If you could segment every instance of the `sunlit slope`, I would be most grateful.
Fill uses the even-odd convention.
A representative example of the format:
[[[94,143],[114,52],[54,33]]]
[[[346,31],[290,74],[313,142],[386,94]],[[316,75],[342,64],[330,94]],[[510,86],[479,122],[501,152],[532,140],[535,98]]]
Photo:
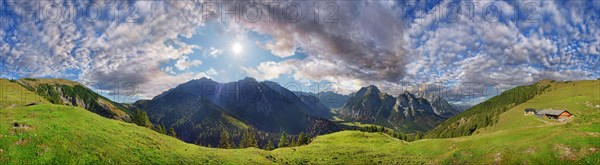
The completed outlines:
[[[566,110],[573,114],[574,118],[566,126],[573,125],[587,129],[591,129],[595,128],[595,132],[600,132],[600,81],[586,80],[588,81],[562,82],[554,82],[544,81],[540,83],[550,85],[548,91],[522,104],[517,105],[501,115],[496,125],[481,130],[479,133],[499,131],[509,129],[527,127],[540,127],[561,124],[565,124],[551,120],[538,118],[532,115],[525,116],[523,110],[526,108],[534,108],[538,110],[543,109],[555,109]]]
[[[84,164],[97,163],[101,164],[112,163],[123,164],[156,163],[160,164],[171,163],[197,164],[216,163],[214,164],[225,163],[239,164],[246,163],[270,163],[265,157],[265,152],[257,149],[244,149],[234,150],[212,149],[185,143],[175,138],[160,134],[152,130],[127,123],[102,117],[80,108],[47,104],[28,107],[17,107],[0,110],[0,164],[63,164],[67,163]]]
[[[15,82],[42,97],[54,104],[75,106],[83,108],[105,117],[127,121],[131,120],[130,116],[126,113],[127,109],[122,105],[100,95],[92,90],[77,82],[63,79],[45,78],[22,78]]]
[[[404,163],[449,164],[464,163],[487,164],[498,163],[502,164],[509,163],[581,164],[600,164],[600,107],[600,85],[600,81],[581,81],[565,83],[554,83],[549,81],[539,82],[544,85],[550,85],[550,89],[522,104],[516,106],[501,114],[497,124],[477,131],[474,135],[455,138],[441,139],[426,139],[408,143],[398,142],[384,135],[370,134],[358,132],[342,132],[318,137],[312,144],[294,149],[290,148],[278,149],[273,152],[287,162],[325,163],[338,161],[354,163],[359,162],[368,162],[389,164]],[[566,123],[561,123],[551,120],[524,115],[523,111],[525,107],[532,107],[540,109],[552,108],[557,109],[566,109],[574,114],[576,118]]]
[[[16,83],[9,80],[0,78],[0,109],[11,107],[20,106],[36,102],[43,103],[49,103],[46,99],[24,88],[20,85]]]

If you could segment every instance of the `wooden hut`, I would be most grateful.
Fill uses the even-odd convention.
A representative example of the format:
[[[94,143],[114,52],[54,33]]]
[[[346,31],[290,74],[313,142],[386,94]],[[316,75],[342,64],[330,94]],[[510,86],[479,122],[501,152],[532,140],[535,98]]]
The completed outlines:
[[[537,111],[533,108],[526,108],[524,111],[525,115],[534,115],[536,112]]]
[[[557,120],[562,121],[569,119],[574,116],[571,113],[566,110],[539,110],[541,111],[537,111],[536,114],[542,117],[553,119]]]

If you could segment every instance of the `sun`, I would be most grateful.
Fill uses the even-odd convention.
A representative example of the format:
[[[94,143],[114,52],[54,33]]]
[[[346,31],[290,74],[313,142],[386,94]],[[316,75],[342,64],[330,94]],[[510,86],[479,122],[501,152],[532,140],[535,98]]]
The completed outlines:
[[[239,43],[234,43],[232,46],[232,50],[234,54],[240,54],[242,52],[243,48],[241,44]]]

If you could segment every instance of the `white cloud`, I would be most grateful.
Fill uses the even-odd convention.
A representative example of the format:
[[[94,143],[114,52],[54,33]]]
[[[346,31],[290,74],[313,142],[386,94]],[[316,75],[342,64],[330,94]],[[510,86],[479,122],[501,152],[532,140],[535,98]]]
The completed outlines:
[[[307,19],[293,23],[281,21],[218,25],[226,32],[246,33],[250,31],[269,36],[273,39],[259,45],[280,57],[289,57],[299,52],[308,56],[302,59],[287,60],[282,62],[263,62],[255,68],[242,68],[248,75],[261,79],[273,79],[288,74],[301,81],[319,81],[324,80],[337,83],[344,91],[349,92],[370,84],[375,84],[384,89],[394,90],[403,81],[435,83],[442,81],[446,82],[527,83],[545,78],[560,79],[582,79],[600,76],[598,69],[600,46],[600,36],[598,4],[590,5],[582,1],[571,1],[558,4],[553,1],[533,1],[539,9],[536,22],[516,22],[510,19],[506,22],[496,23],[482,22],[482,5],[476,6],[475,21],[468,20],[468,10],[462,10],[460,19],[453,23],[437,19],[439,12],[419,11],[423,19],[402,21],[404,14],[397,1],[335,1],[339,8],[338,23],[317,22]],[[202,48],[198,45],[181,42],[180,38],[191,37],[200,26],[204,26],[203,15],[199,2],[183,1],[137,1],[139,23],[127,23],[102,19],[95,22],[64,20],[58,23],[43,21],[33,24],[20,23],[15,25],[12,31],[0,30],[0,59],[5,71],[27,77],[50,76],[56,77],[71,76],[73,70],[80,74],[74,78],[102,90],[110,89],[110,84],[122,82],[136,83],[141,87],[138,95],[150,97],[178,84],[200,76],[217,76],[218,72],[212,68],[204,72],[194,73],[184,71],[192,67],[201,65],[201,60],[190,60],[189,55]],[[102,8],[109,8],[111,1],[84,2],[76,8],[85,12],[85,6],[95,3]],[[211,47],[203,50],[206,56],[217,57],[222,54],[223,50]],[[509,16],[518,11],[511,11],[510,3],[490,1],[498,4]],[[444,1],[433,9],[437,11],[450,1]],[[1,29],[7,29],[13,24],[0,24]],[[321,12],[318,18],[326,18],[329,13]],[[302,2],[303,6],[312,6],[313,2]],[[175,60],[175,66],[162,66]],[[310,8],[304,8],[303,13],[310,13]],[[284,8],[274,8],[280,12],[285,12]],[[182,73],[176,74],[173,69],[178,69]],[[10,6],[20,8],[28,5]]]
[[[258,80],[270,80],[278,78],[283,74],[291,74],[294,69],[295,69],[295,65],[297,65],[295,61],[289,61],[281,63],[277,63],[272,61],[267,61],[269,62],[262,62],[256,69],[252,68],[242,67],[241,68],[248,76],[256,78]]]
[[[196,60],[188,61],[188,56],[183,56],[176,61],[175,66],[178,70],[182,71],[187,69],[191,67],[200,65],[202,62],[200,60]]]
[[[216,58],[220,55],[223,54],[223,50],[212,47],[211,46],[208,50],[207,54],[212,57],[215,58]]]
[[[168,66],[163,69],[163,70],[168,73],[173,74],[177,74],[173,71],[173,67]]]

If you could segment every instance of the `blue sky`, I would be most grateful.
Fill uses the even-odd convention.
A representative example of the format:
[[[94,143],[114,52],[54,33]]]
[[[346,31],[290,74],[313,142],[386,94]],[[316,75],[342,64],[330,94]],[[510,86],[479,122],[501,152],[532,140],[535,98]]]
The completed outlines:
[[[428,0],[406,1],[276,1],[278,4],[222,1],[195,2],[179,1],[10,1],[2,0],[0,11],[0,76],[5,78],[42,77],[64,78],[81,82],[108,97],[121,102],[128,102],[150,98],[189,80],[209,77],[220,82],[232,82],[247,77],[277,82],[285,86],[300,86],[304,92],[333,91],[346,94],[353,92],[364,86],[375,84],[384,91],[395,95],[405,91],[439,93],[455,103],[476,103],[517,85],[529,84],[543,79],[572,80],[599,78],[600,44],[600,1],[446,1]],[[257,17],[256,7],[260,7],[261,18]],[[241,48],[234,51],[234,45]]]

